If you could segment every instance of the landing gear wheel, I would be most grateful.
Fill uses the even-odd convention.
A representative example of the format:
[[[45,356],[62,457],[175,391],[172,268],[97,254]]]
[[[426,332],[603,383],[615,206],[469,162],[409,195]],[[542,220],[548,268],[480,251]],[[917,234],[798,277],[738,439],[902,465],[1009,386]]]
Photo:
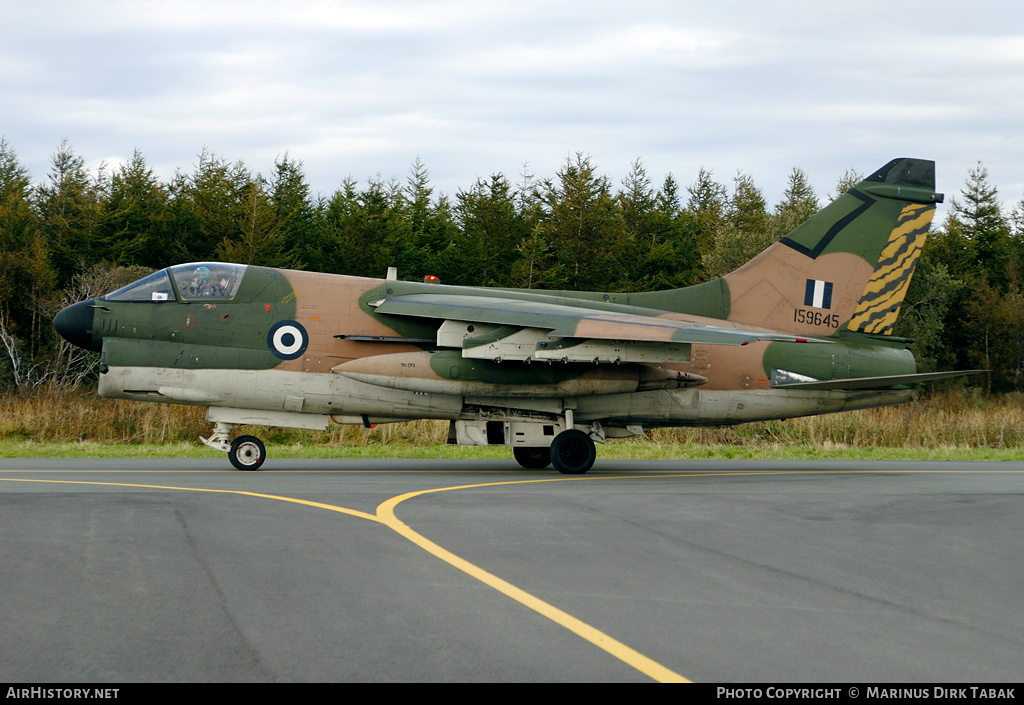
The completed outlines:
[[[231,443],[229,453],[229,460],[236,469],[246,471],[255,471],[261,467],[266,457],[265,445],[257,438],[252,436],[240,436]]]
[[[545,447],[513,447],[513,454],[516,460],[523,468],[530,469],[542,469],[548,467],[551,463],[550,449]]]
[[[594,442],[586,433],[573,429],[560,432],[554,439],[550,448],[550,457],[555,469],[564,474],[582,474],[587,472],[592,466],[596,458],[596,450]]]

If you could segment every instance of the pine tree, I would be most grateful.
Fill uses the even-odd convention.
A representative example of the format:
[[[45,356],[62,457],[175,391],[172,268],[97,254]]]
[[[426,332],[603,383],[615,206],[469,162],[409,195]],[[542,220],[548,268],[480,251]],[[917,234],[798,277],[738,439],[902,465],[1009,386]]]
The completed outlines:
[[[274,172],[269,184],[268,204],[272,210],[275,222],[262,227],[265,242],[260,246],[262,263],[271,266],[305,266],[321,272],[325,262],[325,247],[320,235],[321,231],[319,220],[320,207],[311,199],[310,188],[306,180],[301,161],[290,160],[287,154],[275,161]],[[258,193],[245,197],[250,201],[258,201]],[[256,182],[266,183],[262,177],[257,176]],[[246,221],[253,223],[251,215],[247,214]],[[254,205],[246,210],[251,213]]]
[[[51,265],[49,248],[38,226],[38,222],[31,203],[32,194],[28,172],[20,163],[15,152],[11,149],[5,139],[0,138],[0,326],[8,340],[13,341],[16,335],[22,340],[21,350],[32,359],[38,354],[50,329],[44,318],[44,303],[52,294],[56,285],[56,277]]]
[[[395,181],[385,182],[379,177],[372,178],[365,189],[360,190],[354,179],[348,178],[327,202],[324,217],[324,246],[332,253],[327,271],[357,276],[382,278],[389,266],[399,267],[399,277],[411,278],[411,264],[416,260],[410,237],[410,226],[403,213],[405,207],[402,189]]]
[[[713,172],[702,167],[698,173],[697,180],[686,189],[690,195],[685,209],[694,226],[693,235],[701,256],[713,250],[715,234],[724,223],[728,207],[728,192],[726,187],[713,179]]]
[[[160,256],[161,244],[166,241],[165,221],[168,198],[168,192],[158,181],[152,169],[148,167],[140,151],[136,149],[131,160],[112,174],[108,193],[103,203],[98,241],[104,259],[112,263],[123,265],[139,265],[154,268],[167,265]]]
[[[203,149],[192,176],[177,173],[169,189],[171,198],[168,207],[168,229],[176,235],[164,253],[162,267],[175,261],[199,261],[212,259],[223,242],[237,238],[245,224],[247,208],[250,204],[250,189],[254,178],[241,160],[233,164]]]
[[[975,275],[984,272],[990,285],[1001,291],[1005,291],[1007,283],[1007,266],[1010,260],[1009,225],[1001,211],[997,188],[989,183],[988,170],[980,162],[970,170],[964,187],[961,191],[961,199],[952,199],[951,210],[946,223],[946,230],[949,235],[959,240],[965,248],[969,263],[964,263],[968,268],[962,275]]]
[[[616,195],[616,205],[621,215],[624,231],[620,246],[623,250],[619,259],[622,264],[618,281],[613,285],[616,290],[622,291],[641,290],[655,288],[654,280],[655,274],[649,269],[661,259],[671,259],[673,254],[671,244],[665,241],[668,223],[656,209],[656,195],[652,187],[651,181],[641,160],[637,157],[622,183],[623,189]]]
[[[453,247],[450,252],[448,266],[443,281],[454,284],[511,286],[511,269],[515,256],[514,248],[530,234],[530,224],[516,206],[517,194],[505,176],[499,173],[491,176],[489,180],[478,179],[469,191],[460,191],[456,194],[455,217],[458,226]]]
[[[523,239],[516,249],[516,257],[511,270],[512,287],[529,289],[538,288],[547,289],[556,289],[562,286],[564,279],[561,271],[563,266],[556,261],[550,245],[538,224],[528,236]]]
[[[838,181],[836,187],[835,192],[829,196],[829,202],[833,201],[850,190],[864,179],[863,175],[856,169],[849,168]]]
[[[427,275],[450,274],[447,258],[452,254],[448,252],[457,238],[455,219],[452,206],[447,197],[443,195],[434,200],[429,171],[418,156],[412,167],[404,189],[401,213],[409,241],[406,245],[407,259],[400,264],[408,277],[419,278]]]
[[[656,290],[684,286],[695,283],[699,272],[700,258],[694,239],[693,223],[681,210],[678,185],[671,173],[667,175],[660,190],[655,192],[641,162],[637,159],[623,183],[624,188],[617,200],[621,212],[630,249],[622,260],[624,277],[617,283],[616,289],[622,291]]]
[[[621,272],[615,253],[623,251],[624,228],[622,219],[616,208],[607,178],[598,175],[589,157],[578,154],[573,158],[568,159],[554,181],[544,181],[537,191],[545,216],[537,227],[537,233],[545,239],[560,273],[560,287],[572,290],[594,290],[606,288],[609,281],[617,280]]]
[[[30,271],[26,267],[26,255],[38,237],[36,218],[31,206],[31,191],[28,172],[19,162],[17,156],[4,139],[0,139],[0,314],[10,323],[17,327],[17,319],[22,318],[27,304],[26,294],[31,290],[33,284]]]
[[[814,215],[820,209],[820,205],[812,187],[809,183],[805,172],[795,166],[789,177],[782,201],[776,206],[772,219],[772,228],[775,239],[781,238]]]
[[[282,228],[283,221],[275,207],[268,192],[266,180],[258,174],[252,181],[245,186],[245,192],[242,196],[246,205],[244,219],[234,236],[226,236],[217,247],[216,253],[217,259],[237,263],[264,266],[295,266],[291,258],[286,255],[286,238]]]
[[[102,258],[103,246],[97,240],[100,207],[106,174],[102,168],[94,180],[85,168],[84,159],[75,153],[65,139],[51,158],[51,169],[47,183],[38,187],[35,196],[36,209],[39,215],[39,228],[50,251],[59,287],[68,285],[74,275]]]
[[[712,277],[720,277],[738,268],[775,241],[763,192],[754,183],[751,177],[740,172],[734,180],[734,189],[725,221],[717,229],[712,250],[705,256],[703,261],[706,273]]]
[[[698,243],[699,228],[695,217],[688,211],[681,208],[679,194],[679,186],[672,174],[668,174],[656,196],[655,207],[658,217],[666,223],[664,243],[671,245],[671,252],[660,253],[652,250],[648,255],[649,262],[648,269],[653,276],[652,289],[684,287],[699,283],[702,275],[702,255]]]

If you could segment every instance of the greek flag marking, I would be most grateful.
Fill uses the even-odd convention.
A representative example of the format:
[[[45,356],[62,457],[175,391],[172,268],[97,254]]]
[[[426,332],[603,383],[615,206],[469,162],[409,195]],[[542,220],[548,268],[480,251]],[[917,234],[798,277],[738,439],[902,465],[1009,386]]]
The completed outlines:
[[[833,283],[820,280],[815,280],[807,279],[806,283],[804,305],[809,307],[830,309],[832,296]]]

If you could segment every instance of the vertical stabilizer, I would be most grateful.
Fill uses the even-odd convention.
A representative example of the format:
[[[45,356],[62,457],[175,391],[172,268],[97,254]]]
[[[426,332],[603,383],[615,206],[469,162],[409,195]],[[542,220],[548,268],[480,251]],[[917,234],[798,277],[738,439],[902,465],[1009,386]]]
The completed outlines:
[[[914,159],[896,159],[877,171],[742,267],[721,279],[723,295],[728,296],[728,320],[802,334],[828,335],[843,327],[861,333],[890,334],[908,287],[937,203],[944,197],[935,192],[934,162]]]

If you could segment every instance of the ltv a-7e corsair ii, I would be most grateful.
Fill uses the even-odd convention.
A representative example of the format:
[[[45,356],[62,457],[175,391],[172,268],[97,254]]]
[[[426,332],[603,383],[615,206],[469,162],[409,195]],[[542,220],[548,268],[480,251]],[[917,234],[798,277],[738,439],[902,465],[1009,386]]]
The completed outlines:
[[[265,445],[252,435],[229,440],[236,424],[324,430],[330,422],[368,425],[427,418],[449,420],[451,443],[509,446],[523,468],[554,467],[562,473],[585,473],[595,461],[595,442],[640,434],[652,427],[723,425],[890,405],[909,400],[914,383],[956,373],[917,374],[914,357],[892,330],[941,194],[935,192],[934,162],[899,158],[886,165],[735,272],[700,285],[674,290],[628,294],[459,287],[399,280],[392,269],[384,280],[213,262],[183,264],[162,270],[105,296],[72,305],[54,317],[56,330],[71,343],[102,353],[98,392],[102,397],[203,406],[215,429],[205,444],[227,452],[235,468],[255,471],[265,460]]]

